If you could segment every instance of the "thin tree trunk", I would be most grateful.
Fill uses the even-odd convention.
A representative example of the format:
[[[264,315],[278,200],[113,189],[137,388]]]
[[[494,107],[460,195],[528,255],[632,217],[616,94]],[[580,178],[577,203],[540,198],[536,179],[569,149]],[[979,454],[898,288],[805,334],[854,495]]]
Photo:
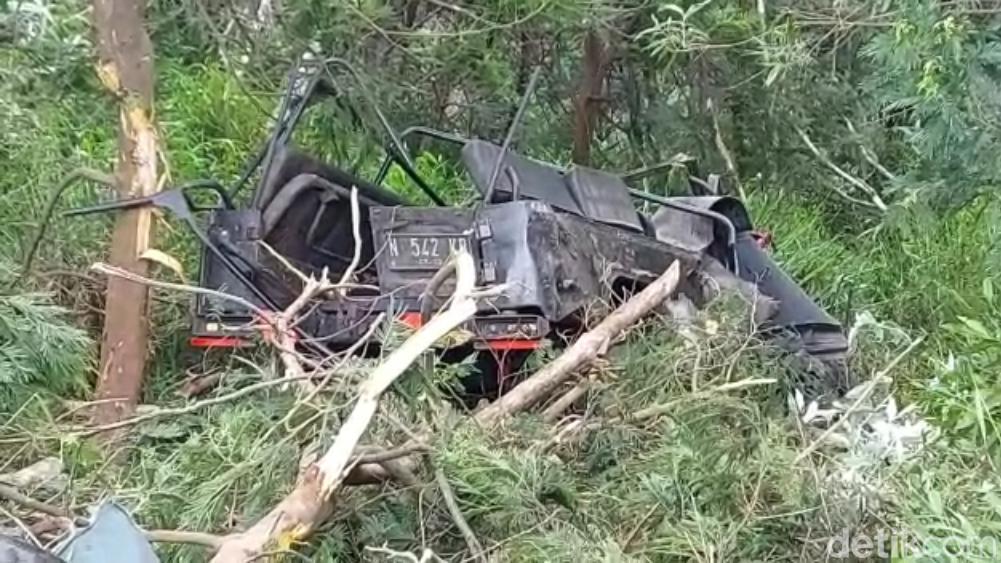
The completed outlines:
[[[588,31],[584,38],[583,44],[582,77],[575,104],[572,159],[577,164],[589,164],[591,155],[591,147],[596,119],[600,109],[600,105],[604,98],[604,85],[610,62],[610,58],[607,43],[594,31]]]
[[[97,70],[103,84],[119,104],[118,151],[116,178],[119,198],[153,194],[157,186],[157,161],[156,134],[152,123],[153,77],[152,45],[144,27],[143,14],[144,4],[139,0],[93,0],[93,23],[96,33],[99,61]],[[147,305],[147,287],[112,277],[107,284],[104,328],[101,349],[101,368],[96,391],[97,399],[104,401],[96,408],[95,423],[102,424],[115,421],[132,414],[141,393],[148,340]],[[147,208],[122,212],[117,216],[110,252],[110,263],[144,276],[147,265],[139,258],[149,245],[152,214]]]

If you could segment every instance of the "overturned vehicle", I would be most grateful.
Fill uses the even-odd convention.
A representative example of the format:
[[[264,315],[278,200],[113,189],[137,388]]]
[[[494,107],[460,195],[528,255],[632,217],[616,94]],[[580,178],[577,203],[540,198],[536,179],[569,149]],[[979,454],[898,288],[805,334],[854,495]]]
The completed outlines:
[[[72,212],[76,214],[143,205],[160,205],[188,223],[204,245],[200,285],[243,298],[260,309],[280,312],[301,294],[302,282],[282,262],[306,273],[337,279],[350,270],[356,284],[323,297],[296,323],[299,347],[324,354],[346,349],[363,336],[379,313],[389,313],[416,327],[452,292],[449,283],[430,283],[454,250],[466,249],[476,258],[478,283],[505,286],[502,293],[483,307],[465,329],[473,337],[442,353],[445,360],[473,359],[477,375],[464,382],[467,396],[488,396],[500,392],[504,379],[548,338],[559,344],[584,329],[585,316],[596,302],[611,303],[653,281],[676,259],[683,265],[681,292],[697,304],[705,303],[720,286],[732,288],[763,304],[756,309],[761,328],[813,362],[814,395],[839,395],[851,386],[844,366],[847,344],[841,325],[817,305],[773,260],[740,200],[727,196],[697,195],[668,198],[631,188],[628,183],[638,178],[581,166],[566,168],[522,156],[509,147],[417,126],[397,133],[373,105],[388,150],[380,170],[369,180],[310,156],[294,147],[291,136],[306,110],[318,100],[339,95],[332,67],[344,70],[341,76],[357,77],[349,66],[333,59],[312,72],[292,74],[275,130],[238,183],[228,190],[214,182],[197,182],[145,198],[114,202]],[[257,321],[253,309],[210,295],[198,295],[193,311],[192,345],[206,347],[243,346],[252,339]],[[418,172],[407,147],[418,140],[454,146],[476,192],[472,206],[450,206]],[[399,167],[433,205],[420,205],[384,185],[392,166]],[[236,205],[238,191],[259,178],[247,205]],[[636,202],[646,202],[656,212],[640,213]],[[201,205],[204,191],[214,194],[212,205]],[[358,210],[353,212],[352,191],[356,189]],[[696,189],[705,182],[690,178]]]

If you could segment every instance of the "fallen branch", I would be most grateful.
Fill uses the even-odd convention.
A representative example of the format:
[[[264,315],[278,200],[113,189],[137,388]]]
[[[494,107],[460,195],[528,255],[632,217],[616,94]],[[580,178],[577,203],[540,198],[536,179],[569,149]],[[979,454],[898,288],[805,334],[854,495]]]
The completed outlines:
[[[519,384],[507,394],[473,416],[475,422],[487,428],[499,424],[502,420],[528,408],[548,395],[586,364],[592,362],[603,353],[612,340],[660,304],[676,290],[681,276],[679,263],[675,262],[664,274],[605,318],[596,328],[581,337],[557,359]],[[384,481],[387,476],[380,466],[372,464],[358,464],[347,478],[349,483],[355,485]],[[413,461],[411,457],[399,462]]]
[[[475,264],[469,252],[462,252],[453,258],[456,262],[456,289],[450,306],[415,332],[377,367],[361,385],[355,405],[326,453],[304,472],[297,486],[275,508],[244,532],[227,536],[212,561],[216,563],[242,562],[260,555],[279,538],[295,541],[306,537],[322,523],[333,509],[333,495],[344,479],[355,449],[375,415],[381,395],[433,344],[476,314],[478,294],[474,292],[475,278]]]
[[[458,504],[451,486],[442,470],[439,468],[435,470],[435,478],[444,499],[447,508],[454,522],[459,529],[474,559],[482,563],[487,561],[483,548],[468,523],[465,519]]]
[[[378,450],[362,454],[356,457],[353,463],[380,463],[397,459],[411,455],[415,453],[425,453],[430,451],[430,447],[425,444],[409,444],[395,448],[384,450]]]
[[[268,313],[246,299],[223,292],[195,286],[154,280],[131,272],[122,268],[99,262],[93,264],[90,269],[101,274],[117,277],[137,283],[160,289],[185,292],[206,295],[233,302],[247,308],[263,319],[268,317]]]
[[[524,410],[543,398],[572,376],[577,370],[605,354],[615,338],[660,304],[676,290],[681,278],[680,263],[676,261],[661,276],[606,317],[592,330],[583,335],[558,358],[519,384],[508,393],[476,414],[475,419],[481,424],[491,426],[514,413]]]
[[[0,484],[0,499],[7,500],[34,511],[61,518],[67,518],[73,520],[76,525],[86,525],[88,521],[83,518],[76,517],[70,512],[64,509],[32,498],[20,492],[15,488]]]
[[[778,381],[773,378],[748,378],[740,381],[726,383],[677,398],[667,402],[653,405],[627,414],[601,418],[588,419],[581,417],[577,417],[562,425],[554,428],[553,437],[542,446],[543,451],[555,445],[564,443],[572,438],[605,425],[625,423],[637,423],[656,418],[675,411],[680,403],[690,403],[704,397],[708,399],[725,392],[743,389],[751,387],[773,385]]]
[[[280,422],[272,428],[284,427],[286,423],[290,421],[298,411],[301,406],[310,402],[327,386],[335,374],[339,372],[344,363],[346,363],[346,359],[352,357],[356,352],[367,344],[386,318],[385,313],[380,313],[371,323],[365,334],[349,347],[345,351],[339,364],[327,370],[327,374],[324,377],[302,400],[298,401],[293,405]]]
[[[360,230],[360,213],[357,188],[353,187],[350,196],[354,253],[350,263],[337,284],[332,283],[328,276],[328,270],[324,268],[318,278],[305,274],[297,269],[285,258],[265,244],[265,248],[286,268],[299,278],[303,283],[300,295],[281,312],[273,316],[273,323],[275,330],[273,337],[279,351],[279,356],[285,369],[284,379],[295,379],[305,373],[300,356],[296,350],[297,336],[294,328],[298,323],[299,314],[314,298],[338,288],[343,292],[347,290],[341,285],[349,282],[360,262],[362,246]],[[308,381],[301,381],[304,391],[310,393],[317,389],[310,386]]]
[[[277,380],[271,380],[259,382],[220,396],[189,404],[182,407],[170,408],[157,408],[144,414],[107,424],[89,427],[72,432],[71,436],[85,437],[108,431],[130,426],[156,419],[169,416],[175,416],[192,413],[207,407],[232,401],[261,390],[285,384],[291,379],[285,378]],[[313,375],[302,375],[295,379],[309,379]]]
[[[308,537],[333,511],[333,494],[343,482],[362,483],[369,477],[386,476],[386,470],[377,464],[352,463],[353,452],[376,412],[379,397],[426,349],[471,317],[476,312],[476,298],[487,294],[473,292],[475,270],[472,257],[465,252],[457,256],[457,283],[451,305],[416,331],[373,372],[360,388],[357,402],[335,438],[334,443],[321,458],[304,472],[295,488],[275,508],[244,532],[226,536],[212,562],[217,563],[236,563],[259,556],[277,541],[299,541]],[[660,277],[608,316],[593,330],[584,335],[558,359],[520,384],[508,394],[474,417],[479,424],[494,425],[505,417],[530,407],[571,376],[573,372],[606,352],[612,341],[676,290],[681,278],[681,265],[676,262]],[[393,460],[399,469],[410,471],[414,464],[412,456]]]
[[[359,205],[357,186],[353,186],[351,192],[350,197],[350,201],[352,216],[352,233],[354,242],[352,259],[350,263],[343,273],[338,283],[338,287],[350,282],[361,260],[362,249],[361,226],[361,215]]]
[[[89,525],[89,520],[57,506],[31,498],[10,487],[0,484],[0,499],[7,500],[30,510],[59,518],[64,518],[71,521],[76,525],[81,527]],[[221,544],[222,538],[213,534],[173,530],[152,530],[143,532],[150,541],[161,543],[180,543],[200,545],[212,548],[218,548]]]
[[[205,374],[189,378],[182,386],[176,394],[185,399],[192,399],[204,394],[218,386],[222,379],[221,374]]]
[[[217,535],[206,533],[175,530],[149,530],[144,532],[147,539],[155,543],[174,543],[198,545],[213,549],[218,549],[224,538]]]
[[[573,404],[587,393],[593,384],[589,377],[588,379],[583,379],[544,410],[542,417],[545,422],[554,422],[562,416]]]
[[[803,129],[796,127],[797,133],[810,150],[822,163],[839,176],[869,196],[871,203],[865,202],[851,196],[840,190],[836,190],[844,197],[854,202],[876,208],[885,213],[889,209],[877,191],[870,185],[864,181],[850,174],[838,166],[816,146]]]
[[[723,384],[688,395],[675,401],[650,406],[636,411],[627,415],[609,418],[603,423],[616,423],[625,421],[632,422],[638,422],[666,414],[676,409],[678,402],[688,402],[699,397],[711,397],[723,392],[737,390],[757,386],[766,386],[776,384],[778,380],[773,378],[751,378]],[[594,424],[603,424],[600,420]]]

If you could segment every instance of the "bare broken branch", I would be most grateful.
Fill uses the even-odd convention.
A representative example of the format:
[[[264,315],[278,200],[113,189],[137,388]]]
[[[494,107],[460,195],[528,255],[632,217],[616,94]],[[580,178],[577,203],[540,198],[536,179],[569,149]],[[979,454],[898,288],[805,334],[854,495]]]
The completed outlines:
[[[863,156],[874,168],[878,172],[888,180],[895,180],[896,176],[883,166],[879,161],[876,155],[866,146],[859,139],[858,143],[860,150]],[[848,129],[854,136],[859,137],[858,133],[851,121],[847,118],[845,118],[845,122]]]
[[[547,422],[553,422],[560,418],[569,408],[588,392],[592,385],[592,380],[589,378],[580,381],[572,388],[546,408],[543,414],[543,420]]]
[[[681,278],[680,264],[676,261],[657,279],[605,318],[592,330],[584,334],[559,357],[527,379],[496,401],[477,413],[476,420],[482,424],[492,425],[512,413],[522,411],[540,400],[573,375],[577,370],[605,353],[613,340],[626,329],[659,305],[676,290]]]
[[[453,258],[457,265],[455,292],[450,306],[415,332],[379,365],[360,386],[357,401],[330,447],[320,459],[306,470],[296,487],[274,509],[246,531],[228,536],[213,559],[215,563],[241,562],[260,555],[279,537],[305,538],[326,519],[333,507],[332,497],[350,468],[353,453],[376,413],[380,397],[426,349],[467,320],[476,312],[475,275],[475,264],[469,252],[462,252]]]
[[[351,190],[350,201],[351,205],[352,231],[354,242],[354,249],[352,259],[349,265],[344,271],[338,284],[339,286],[350,282],[360,262],[362,249],[361,226],[361,216],[358,197],[358,189],[354,185]]]
[[[220,396],[189,404],[182,407],[172,408],[157,408],[147,413],[107,424],[87,427],[70,434],[74,436],[83,437],[91,436],[103,432],[131,426],[155,419],[192,413],[207,407],[232,401],[262,390],[287,383],[289,378],[259,382]],[[297,379],[306,379],[312,377],[311,375],[300,375]]]
[[[75,515],[69,511],[48,503],[31,498],[6,485],[0,484],[0,499],[7,500],[31,510],[59,518],[68,519],[78,526],[89,526],[89,520]],[[151,530],[144,533],[150,541],[161,543],[180,543],[200,545],[212,548],[218,548],[222,540],[221,536],[205,533],[174,530]]]
[[[856,203],[876,208],[885,213],[889,209],[877,191],[870,185],[864,181],[850,174],[838,166],[825,154],[816,146],[803,129],[796,127],[797,133],[810,150],[822,163],[839,176],[869,196],[871,203],[860,200],[849,195],[841,190],[836,189],[834,190],[847,199]]]
[[[124,269],[97,261],[89,269],[102,274],[120,278],[137,283],[161,289],[206,295],[233,302],[247,308],[263,319],[268,317],[268,313],[246,299],[223,292],[195,286],[155,280],[136,274]]]
[[[483,548],[463,515],[451,486],[442,470],[438,467],[435,471],[435,478],[444,500],[447,508],[454,522],[459,529],[474,559],[482,563],[487,561]]]

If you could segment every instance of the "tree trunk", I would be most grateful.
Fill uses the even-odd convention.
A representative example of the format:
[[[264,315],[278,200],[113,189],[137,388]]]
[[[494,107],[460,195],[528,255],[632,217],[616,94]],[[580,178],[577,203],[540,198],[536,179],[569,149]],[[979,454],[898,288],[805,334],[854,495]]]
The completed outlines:
[[[575,104],[572,159],[575,163],[585,165],[590,162],[590,153],[595,123],[604,97],[604,85],[610,62],[610,58],[607,43],[594,31],[587,31],[583,43],[582,76]]]
[[[152,47],[143,22],[143,3],[139,0],[93,0],[93,23],[96,33],[99,61],[97,71],[102,82],[119,104],[118,151],[116,178],[118,195],[122,198],[153,194],[157,187],[157,163],[156,134],[152,123],[153,77]],[[117,421],[131,414],[137,404],[141,390],[148,342],[147,303],[147,287],[118,278],[110,278],[107,285],[104,328],[101,349],[101,365],[96,394],[101,403],[96,407],[95,422],[101,424]],[[121,212],[116,219],[110,251],[110,263],[144,276],[147,265],[140,257],[150,244],[152,214],[148,208]]]

